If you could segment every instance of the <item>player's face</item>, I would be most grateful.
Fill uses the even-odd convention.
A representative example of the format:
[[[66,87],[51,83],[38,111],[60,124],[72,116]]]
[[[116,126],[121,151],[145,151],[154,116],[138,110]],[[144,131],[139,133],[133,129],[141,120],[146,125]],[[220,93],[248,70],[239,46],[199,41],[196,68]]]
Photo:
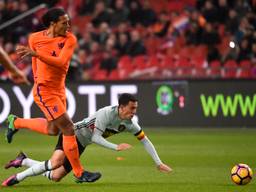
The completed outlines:
[[[64,15],[59,17],[59,19],[55,24],[54,29],[54,33],[57,35],[65,36],[67,31],[69,30],[70,26],[70,20],[67,14]]]
[[[133,118],[133,117],[136,113],[138,105],[138,102],[134,102],[130,101],[129,102],[126,106],[122,105],[120,106],[119,111],[119,115],[121,119],[125,119],[128,120]]]

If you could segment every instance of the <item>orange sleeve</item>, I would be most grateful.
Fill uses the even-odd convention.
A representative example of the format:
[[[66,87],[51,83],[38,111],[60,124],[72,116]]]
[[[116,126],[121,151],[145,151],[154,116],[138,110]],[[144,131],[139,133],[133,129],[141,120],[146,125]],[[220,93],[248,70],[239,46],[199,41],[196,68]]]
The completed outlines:
[[[35,51],[35,50],[33,46],[33,39],[34,39],[32,35],[30,35],[28,39],[28,43],[31,50]],[[35,57],[32,57],[32,63],[35,63],[36,59]]]
[[[69,38],[66,42],[58,57],[46,55],[43,53],[45,52],[37,51],[38,57],[36,57],[42,61],[47,64],[56,66],[57,67],[63,66],[63,64],[68,62],[71,58],[73,53],[76,46],[76,39],[72,38]]]
[[[35,50],[33,45],[34,43],[33,40],[34,42],[34,38],[33,34],[31,34],[28,39],[29,48],[33,50],[34,52]]]

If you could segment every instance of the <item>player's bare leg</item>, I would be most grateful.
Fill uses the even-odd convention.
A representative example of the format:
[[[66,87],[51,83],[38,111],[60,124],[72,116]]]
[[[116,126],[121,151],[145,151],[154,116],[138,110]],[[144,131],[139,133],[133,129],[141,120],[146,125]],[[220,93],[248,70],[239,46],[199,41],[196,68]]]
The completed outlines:
[[[49,122],[44,118],[32,118],[28,119],[20,118],[12,114],[11,113],[8,117],[7,121],[8,127],[6,134],[6,139],[8,143],[11,143],[14,135],[19,129],[29,129],[33,131],[35,131],[39,133],[48,135],[55,136],[59,133],[59,129],[53,123]]]
[[[79,157],[79,152],[77,143],[76,138],[74,132],[74,125],[72,121],[69,117],[67,113],[65,113],[58,118],[52,121],[55,125],[55,126],[59,128],[63,134],[63,148],[64,152],[70,163],[73,169],[74,174],[76,178],[76,182],[93,182],[97,180],[101,177],[101,174],[97,172],[96,173],[92,173],[84,170],[80,162]]]
[[[14,185],[19,183],[28,177],[40,175],[41,174],[46,177],[50,180],[57,182],[62,181],[60,180],[68,174],[63,165],[65,158],[65,154],[63,150],[55,150],[50,160],[49,160],[42,162],[35,160],[29,158],[22,152],[13,160],[6,164],[6,168],[15,167],[15,168],[23,166],[25,166],[29,167],[29,168],[19,173],[13,175],[3,181],[2,186],[6,186],[5,187]],[[93,173],[86,171],[82,174],[87,176],[87,182],[93,182],[100,178],[99,173]],[[95,178],[92,177],[94,176]]]

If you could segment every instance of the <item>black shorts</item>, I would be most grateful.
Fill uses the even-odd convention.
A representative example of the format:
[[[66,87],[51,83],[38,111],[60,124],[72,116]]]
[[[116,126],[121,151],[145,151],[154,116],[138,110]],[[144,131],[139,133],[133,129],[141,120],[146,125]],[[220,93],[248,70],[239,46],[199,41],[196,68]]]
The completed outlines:
[[[64,151],[63,148],[63,139],[62,134],[60,134],[58,140],[57,144],[56,145],[55,150],[60,150]],[[68,157],[65,157],[63,165],[67,173],[69,173],[72,169],[72,167],[68,159],[66,158]],[[85,147],[82,146],[78,140],[76,136],[77,145],[78,143],[79,156],[84,152],[85,148]]]

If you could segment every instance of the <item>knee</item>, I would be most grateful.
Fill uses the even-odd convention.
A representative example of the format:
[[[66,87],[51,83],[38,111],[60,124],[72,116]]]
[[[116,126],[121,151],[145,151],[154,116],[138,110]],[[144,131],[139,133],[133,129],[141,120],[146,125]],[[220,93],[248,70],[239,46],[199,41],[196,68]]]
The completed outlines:
[[[72,130],[64,130],[62,131],[63,135],[67,136],[71,136],[74,135],[74,131]]]
[[[52,136],[56,136],[59,135],[59,130],[48,130],[48,135]]]
[[[59,159],[52,161],[52,168],[53,170],[58,168],[62,166],[63,164],[63,160],[57,160]]]
[[[56,182],[60,182],[62,179],[63,178],[57,175],[56,176],[52,176],[52,181]]]
[[[59,130],[58,127],[51,123],[47,125],[49,126],[47,127],[48,129],[48,135],[53,136],[57,136],[59,134]]]
[[[74,135],[74,126],[72,122],[68,123],[65,127],[64,126],[61,130],[64,135]]]

